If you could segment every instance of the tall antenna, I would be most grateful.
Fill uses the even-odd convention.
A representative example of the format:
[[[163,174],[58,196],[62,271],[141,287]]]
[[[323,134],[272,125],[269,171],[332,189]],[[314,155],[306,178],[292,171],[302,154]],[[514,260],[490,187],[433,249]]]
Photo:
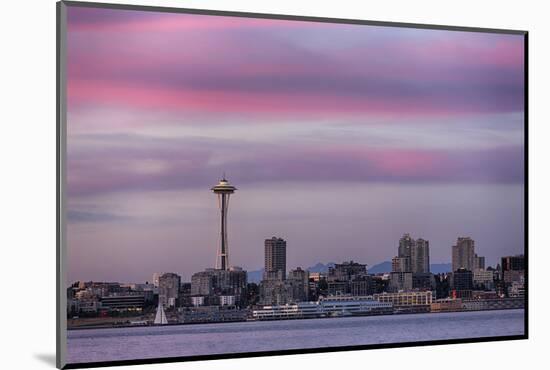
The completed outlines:
[[[218,257],[216,261],[216,269],[226,270],[229,269],[229,256],[227,230],[227,215],[230,195],[234,193],[237,188],[231,185],[230,184],[225,177],[225,171],[223,177],[218,184],[211,189],[218,197],[221,219],[220,220],[220,245],[218,251]]]

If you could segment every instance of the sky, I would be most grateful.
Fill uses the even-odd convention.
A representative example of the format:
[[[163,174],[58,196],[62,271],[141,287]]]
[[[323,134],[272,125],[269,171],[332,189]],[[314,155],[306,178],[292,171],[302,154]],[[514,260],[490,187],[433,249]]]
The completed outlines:
[[[351,260],[371,265],[391,259],[397,252],[398,239],[404,233],[430,240],[431,262],[451,262],[451,247],[459,236],[470,236],[476,241],[476,251],[494,265],[501,256],[522,253],[524,236],[524,99],[523,36],[499,34],[136,11],[69,7],[67,39],[67,195],[68,281],[85,280],[131,282],[150,281],[153,272],[177,272],[188,282],[193,273],[215,265],[219,236],[219,213],[216,197],[210,190],[224,174],[239,189],[231,197],[228,222],[230,263],[252,271],[263,267],[264,239],[277,236],[287,239],[287,269]]]

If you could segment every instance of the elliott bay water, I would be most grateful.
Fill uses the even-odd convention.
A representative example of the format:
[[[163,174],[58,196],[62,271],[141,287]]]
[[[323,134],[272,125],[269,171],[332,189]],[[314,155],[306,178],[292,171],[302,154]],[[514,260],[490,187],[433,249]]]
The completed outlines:
[[[316,348],[434,340],[475,338],[524,334],[524,309],[512,310],[401,315],[295,320],[226,323],[124,328],[74,330],[68,331],[67,346],[67,363],[73,363],[204,355],[311,348]]]

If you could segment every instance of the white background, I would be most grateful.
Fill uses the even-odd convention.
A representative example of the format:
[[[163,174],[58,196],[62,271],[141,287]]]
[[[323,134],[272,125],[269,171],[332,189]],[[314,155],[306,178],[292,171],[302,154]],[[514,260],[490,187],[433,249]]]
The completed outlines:
[[[3,2],[0,26],[1,49],[0,112],[0,218],[0,269],[2,273],[0,329],[0,361],[2,368],[53,368],[55,355],[55,59],[55,0],[12,0]],[[548,171],[549,150],[547,144],[549,133],[550,47],[548,13],[544,1],[466,1],[363,1],[248,0],[144,1],[126,1],[136,4],[348,18],[481,27],[530,30],[530,90],[530,212],[530,340],[524,341],[485,343],[271,357],[155,365],[143,365],[158,369],[270,369],[281,368],[332,369],[353,366],[368,368],[391,368],[424,369],[430,367],[453,369],[494,367],[501,369],[545,367],[544,349],[548,350],[550,306],[548,284],[549,239],[547,235],[550,185]]]

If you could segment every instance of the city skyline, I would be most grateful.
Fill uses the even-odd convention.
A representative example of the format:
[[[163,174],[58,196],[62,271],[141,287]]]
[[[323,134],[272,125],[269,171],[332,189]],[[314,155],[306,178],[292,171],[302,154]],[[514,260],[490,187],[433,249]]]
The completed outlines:
[[[68,9],[67,58],[68,101],[67,144],[67,210],[68,280],[145,281],[156,271],[174,271],[189,277],[192,272],[215,265],[219,212],[209,189],[224,171],[239,188],[238,200],[230,210],[231,263],[253,271],[263,266],[263,240],[275,234],[288,241],[288,267],[306,267],[317,262],[342,262],[342,256],[372,265],[393,258],[397,241],[405,231],[430,241],[430,259],[434,262],[451,262],[451,247],[458,236],[471,236],[490,266],[501,256],[521,253],[524,244],[523,67],[523,36],[513,35],[207,16],[72,7]]]
[[[293,265],[287,263],[286,252],[286,245],[287,241],[275,235],[264,240],[264,266],[253,270],[244,267],[243,271],[256,273],[261,272],[264,278],[271,275],[276,277],[274,265],[283,271],[279,278],[285,278],[287,275],[285,271],[304,268],[307,273],[311,268],[321,264],[329,269],[331,264],[348,263],[354,262],[354,258],[344,257],[339,260],[331,261],[322,261],[312,262],[308,265]],[[158,285],[158,279],[161,274],[178,274],[181,278],[183,282],[190,282],[192,275],[196,274],[199,270],[186,273],[164,270],[164,272],[155,271],[150,274],[151,279],[147,279],[140,281],[118,280],[119,283],[140,283],[144,281],[149,284]],[[389,274],[396,271],[408,271],[413,273],[413,265],[409,260],[408,268],[404,269],[402,263],[396,265],[396,261],[399,255],[391,259],[372,264],[365,263],[364,265],[369,269],[377,265],[388,264],[388,271],[383,274]],[[485,256],[479,256],[483,261],[483,266],[478,266],[472,267],[469,271],[481,269],[485,271],[489,267],[495,269],[499,267],[502,259],[523,256],[522,252],[507,256],[500,256],[494,265],[485,265]],[[452,249],[450,262],[436,262],[430,263],[428,258],[428,262],[423,263],[424,267],[420,273],[439,274],[430,270],[432,265],[441,265],[446,264],[453,267],[455,258],[453,257],[454,249],[457,247],[453,244]],[[204,270],[226,270],[219,267],[218,262],[220,257],[218,248],[218,253],[216,259],[216,266],[207,266]],[[279,257],[281,252],[274,252],[273,247],[282,241],[283,249],[283,257]],[[92,281],[97,282],[115,280],[87,279],[76,279],[69,283]],[[416,242],[421,241],[429,256],[429,240],[418,238]],[[403,238],[410,237],[410,233],[403,233],[397,244],[400,250]],[[457,242],[463,239],[474,240],[469,237],[458,236]],[[234,267],[242,268],[242,266],[232,265],[227,265],[227,270]],[[448,273],[458,270],[451,267]],[[274,258],[278,259],[282,262],[274,262]],[[474,258],[478,258],[477,252]],[[413,260],[418,257],[413,257]],[[422,259],[426,257],[419,257]],[[378,272],[376,274],[382,274]]]

